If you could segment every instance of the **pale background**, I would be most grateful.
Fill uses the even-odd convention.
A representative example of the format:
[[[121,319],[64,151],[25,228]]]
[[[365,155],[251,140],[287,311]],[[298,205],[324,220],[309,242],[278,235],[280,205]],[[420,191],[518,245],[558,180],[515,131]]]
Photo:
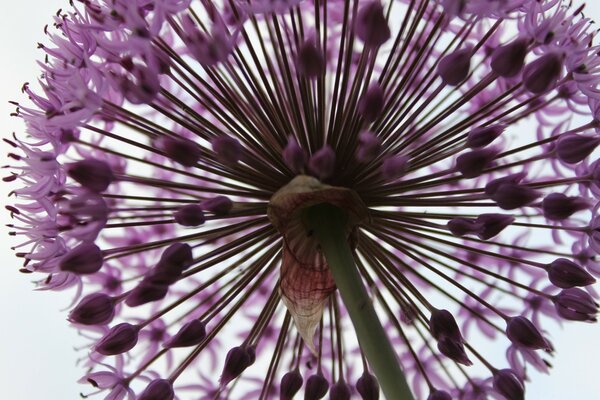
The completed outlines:
[[[0,325],[0,399],[21,400],[77,400],[81,391],[89,392],[90,386],[81,386],[76,383],[84,371],[76,365],[78,355],[74,348],[78,340],[76,331],[68,326],[63,309],[71,302],[68,294],[33,292],[29,277],[18,273],[19,263],[14,257],[4,235],[0,234]],[[51,17],[60,7],[68,7],[68,0],[30,0],[12,1],[2,0],[3,17],[0,26],[0,124],[2,137],[9,137],[13,131],[21,131],[22,127],[19,120],[8,116],[15,108],[7,103],[10,99],[21,100],[20,89],[23,82],[35,80],[40,71],[34,60],[41,57],[41,51],[36,49],[36,43],[44,40],[43,26],[51,22]],[[553,341],[558,351],[553,362],[554,367],[550,376],[533,376],[533,382],[527,385],[527,400],[600,400],[600,325],[567,324],[563,330],[553,330]],[[591,0],[585,11],[597,20],[600,20],[600,3]],[[6,185],[0,185],[0,195],[3,210],[6,197]],[[0,216],[3,224],[8,222],[8,214],[2,210]],[[2,153],[7,151],[3,146]]]

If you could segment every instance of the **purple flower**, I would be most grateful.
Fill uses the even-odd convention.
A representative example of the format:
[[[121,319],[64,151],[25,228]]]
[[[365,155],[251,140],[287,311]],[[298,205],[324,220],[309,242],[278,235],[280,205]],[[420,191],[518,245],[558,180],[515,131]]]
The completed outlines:
[[[49,31],[39,88],[23,86],[27,99],[14,114],[26,122],[27,138],[5,138],[10,150],[5,181],[12,186],[9,227],[22,273],[37,273],[39,290],[74,290],[69,320],[89,342],[84,380],[109,399],[243,398],[378,399],[389,383],[376,369],[352,327],[352,312],[318,232],[310,226],[310,209],[326,203],[341,212],[341,241],[354,259],[357,278],[367,289],[366,309],[373,303],[394,353],[416,396],[432,400],[501,398],[524,399],[527,367],[545,371],[544,351],[552,351],[548,320],[596,322],[598,307],[594,286],[600,248],[600,162],[596,161],[600,107],[600,58],[591,21],[565,2],[524,0],[357,1],[271,0],[227,1],[153,0],[86,0],[57,15]],[[509,345],[505,362],[489,356],[479,339]],[[466,367],[476,363],[484,375]]]

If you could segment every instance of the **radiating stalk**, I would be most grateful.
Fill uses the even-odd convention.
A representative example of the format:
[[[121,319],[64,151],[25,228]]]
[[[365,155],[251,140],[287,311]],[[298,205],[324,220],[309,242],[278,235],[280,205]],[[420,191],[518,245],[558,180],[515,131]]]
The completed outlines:
[[[318,240],[325,256],[339,292],[352,321],[361,347],[376,377],[387,400],[413,400],[413,396],[410,390],[396,354],[382,325],[375,311],[354,261],[353,255],[346,237],[346,214],[339,208],[329,204],[318,204],[307,209],[305,216],[305,222]]]

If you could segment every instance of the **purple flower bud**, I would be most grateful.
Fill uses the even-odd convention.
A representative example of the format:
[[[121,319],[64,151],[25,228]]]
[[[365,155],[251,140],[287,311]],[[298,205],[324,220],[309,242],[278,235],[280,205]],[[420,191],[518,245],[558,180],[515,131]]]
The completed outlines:
[[[155,301],[163,299],[167,294],[169,289],[168,284],[164,284],[163,282],[154,282],[150,279],[143,279],[127,296],[125,303],[130,307],[135,307]]]
[[[492,126],[480,127],[476,128],[470,131],[467,138],[466,146],[472,148],[478,148],[487,146],[491,143],[503,133],[505,129],[505,125],[490,125]]]
[[[377,378],[373,375],[365,371],[357,381],[355,386],[362,399],[363,400],[378,400],[379,398],[380,387]]]
[[[83,243],[71,250],[62,257],[59,263],[59,268],[64,271],[72,272],[78,274],[91,274],[99,271],[102,266],[104,261],[102,252],[99,247],[92,243]]]
[[[550,281],[556,286],[563,289],[567,289],[579,286],[589,286],[597,281],[584,269],[568,259],[560,258],[547,265],[547,270]]]
[[[385,99],[383,90],[379,84],[376,82],[371,84],[367,91],[362,96],[358,105],[358,112],[363,117],[366,122],[373,122],[380,116],[383,110]]]
[[[333,149],[328,145],[326,145],[312,155],[309,161],[309,168],[313,174],[315,174],[318,178],[322,180],[331,177],[334,171],[336,158]]]
[[[192,249],[190,245],[186,243],[177,242],[167,247],[162,254],[157,268],[164,268],[168,269],[171,268],[184,270],[187,267],[192,263],[193,259]]]
[[[329,389],[329,384],[327,380],[320,374],[314,374],[308,378],[306,383],[304,400],[318,400],[323,398],[327,393]]]
[[[471,366],[472,364],[465,351],[462,341],[453,340],[452,338],[448,337],[442,337],[439,341],[438,339],[437,347],[440,352],[447,357],[456,362],[462,364],[466,366]]]
[[[526,55],[527,56],[529,40],[525,38],[519,38],[505,45],[497,47],[493,52],[491,56],[491,69],[500,76],[508,78],[513,77],[519,74],[523,68]]]
[[[232,52],[235,45],[235,39],[231,37],[222,24],[214,24],[210,35],[200,31],[192,18],[186,14],[182,19],[182,25],[184,34],[182,38],[191,55],[203,66],[209,67],[225,61]]]
[[[366,163],[371,161],[379,155],[381,151],[381,140],[374,135],[373,133],[369,132],[363,132],[359,134],[358,140],[359,142],[356,154],[356,158],[359,162]]]
[[[95,159],[87,159],[66,165],[68,175],[82,186],[94,192],[99,193],[105,191],[114,180],[114,176],[111,167],[106,162]]]
[[[553,299],[557,313],[563,318],[567,320],[597,322],[596,316],[598,312],[598,305],[587,291],[577,288],[564,289],[557,295]]]
[[[513,370],[509,369],[502,369],[494,372],[493,381],[493,385],[495,390],[502,395],[511,400],[524,400],[525,396],[524,394],[525,390],[523,383]]]
[[[128,101],[133,104],[148,104],[152,103],[159,93],[160,87],[160,80],[157,72],[149,68],[138,65],[134,65],[132,73],[135,78],[135,82],[131,79],[129,77],[123,76],[118,77],[118,88]]]
[[[462,336],[458,326],[453,316],[449,311],[434,309],[431,313],[429,324],[431,335],[437,340],[447,337],[455,341],[462,342]]]
[[[350,400],[351,396],[351,388],[346,382],[342,380],[337,382],[331,386],[329,400]]]
[[[514,217],[510,215],[500,214],[482,214],[476,219],[476,223],[481,225],[481,227],[477,233],[478,237],[483,240],[487,240],[492,238],[497,235],[510,225],[515,221]]]
[[[452,17],[461,15],[465,8],[466,0],[441,0],[441,4],[443,8],[444,13]]]
[[[298,173],[304,168],[306,161],[306,156],[304,152],[297,142],[293,137],[290,137],[286,146],[283,151],[283,158],[285,163],[294,173]]]
[[[324,75],[326,70],[326,65],[325,56],[322,49],[317,44],[314,39],[307,39],[299,48],[296,63],[297,70],[300,75],[308,79],[313,79],[318,78]]]
[[[163,345],[166,348],[172,348],[194,346],[202,342],[206,336],[205,324],[198,319],[195,319],[182,326],[180,330]]]
[[[103,293],[94,293],[84,297],[70,313],[68,318],[70,322],[86,325],[103,325],[111,322],[115,314],[115,303],[113,298]]]
[[[545,217],[550,220],[560,221],[568,218],[575,213],[589,208],[590,206],[589,202],[584,198],[575,196],[570,197],[560,193],[552,193],[544,198],[542,205],[543,212]]]
[[[226,356],[225,363],[220,379],[220,383],[222,387],[226,386],[231,381],[241,375],[244,370],[254,363],[255,357],[254,348],[245,346],[239,346],[231,349]]]
[[[578,135],[573,133],[571,134],[567,134],[561,135],[556,144],[556,153],[559,159],[564,162],[570,164],[575,164],[582,161],[591,154],[600,143],[600,138],[592,136]]]
[[[211,142],[212,147],[217,156],[217,159],[223,163],[232,165],[237,163],[241,159],[242,155],[243,149],[241,145],[238,140],[229,136],[219,136],[212,139]]]
[[[391,36],[390,29],[384,13],[383,7],[380,2],[377,0],[368,3],[359,10],[355,26],[355,31],[358,38],[364,42],[365,47],[370,48],[378,47],[385,43]]]
[[[519,173],[511,174],[504,177],[495,179],[487,183],[485,187],[485,193],[489,196],[493,195],[498,189],[501,185],[506,184],[517,184],[521,182],[525,177],[527,173],[521,172]]]
[[[229,213],[233,207],[233,203],[228,197],[224,196],[216,196],[216,197],[202,201],[200,205],[203,210],[208,211],[220,216],[229,214]]]
[[[447,55],[440,60],[437,68],[437,72],[441,78],[444,84],[452,86],[457,86],[466,79],[469,74],[472,54],[472,50],[470,47],[463,49],[457,50]]]
[[[383,177],[387,180],[393,180],[398,178],[405,174],[408,168],[409,164],[409,159],[407,156],[395,155],[387,158],[383,161],[381,169],[381,173]]]
[[[174,218],[177,223],[183,226],[194,227],[202,225],[205,221],[205,217],[201,205],[191,204],[179,208],[174,214]]]
[[[541,349],[549,349],[550,347],[548,343],[536,327],[526,318],[522,316],[518,316],[509,319],[507,323],[506,333],[508,338],[514,343],[534,350]]]
[[[455,217],[448,221],[447,226],[450,231],[453,235],[461,237],[469,234],[473,234],[478,232],[482,227],[482,225],[476,222],[474,219],[462,217]]]
[[[485,148],[487,149],[480,149],[469,151],[458,156],[456,160],[456,170],[462,174],[466,178],[474,178],[480,176],[485,169],[490,166],[497,154],[497,150]]]
[[[182,267],[175,264],[170,264],[163,262],[159,262],[155,267],[147,273],[142,282],[145,283],[157,286],[158,287],[154,289],[158,291],[168,289],[168,287],[176,282],[180,279],[184,269]],[[165,287],[165,289],[160,289],[161,285]],[[150,288],[147,290],[151,290]]]
[[[553,53],[548,53],[525,66],[523,73],[523,82],[525,87],[531,92],[535,94],[542,94],[555,88],[562,72],[563,63],[563,59],[559,54]]]
[[[430,394],[427,399],[428,400],[452,400],[452,398],[450,394],[444,391],[440,390],[435,390],[430,393]]]
[[[156,379],[151,382],[146,388],[137,398],[137,400],[173,400],[175,395],[172,384],[169,380],[163,379]]]
[[[301,388],[303,383],[303,379],[298,369],[296,369],[287,373],[282,377],[280,385],[280,400],[292,400],[293,398]]]
[[[173,139],[175,138],[167,138],[160,141],[158,145],[163,151],[167,157],[180,164],[187,167],[195,166],[201,157],[201,148],[193,141],[181,138]]]
[[[138,339],[139,328],[128,323],[122,323],[115,326],[95,345],[95,350],[102,355],[117,355],[129,351],[136,346]]]
[[[489,197],[496,202],[499,207],[505,210],[511,210],[525,206],[531,203],[541,196],[542,193],[527,186],[509,183],[505,183],[498,186],[495,192]]]

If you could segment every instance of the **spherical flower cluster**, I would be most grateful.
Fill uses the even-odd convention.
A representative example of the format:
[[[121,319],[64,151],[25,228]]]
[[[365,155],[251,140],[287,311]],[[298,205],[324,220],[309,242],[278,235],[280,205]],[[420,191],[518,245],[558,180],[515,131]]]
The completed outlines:
[[[386,389],[353,313],[352,294],[359,300],[359,309],[374,309],[398,362],[416,399],[523,399],[530,369],[547,372],[554,349],[547,328],[555,320],[595,322],[598,308],[594,277],[600,276],[600,217],[596,211],[600,189],[600,165],[593,157],[600,140],[600,48],[593,43],[595,27],[579,8],[560,0],[78,0],[56,15],[45,45],[39,91],[23,86],[29,101],[17,104],[16,115],[25,121],[28,135],[4,139],[13,149],[6,180],[14,185],[11,230],[23,273],[37,273],[42,290],[72,290],[75,299],[67,320],[88,340],[82,382],[94,387],[84,393],[113,400],[268,399],[375,399]],[[353,256],[342,275],[356,275],[367,291],[347,293],[327,248],[326,230],[341,216],[342,245]],[[507,348],[505,361],[493,360],[477,345],[486,340]]]

